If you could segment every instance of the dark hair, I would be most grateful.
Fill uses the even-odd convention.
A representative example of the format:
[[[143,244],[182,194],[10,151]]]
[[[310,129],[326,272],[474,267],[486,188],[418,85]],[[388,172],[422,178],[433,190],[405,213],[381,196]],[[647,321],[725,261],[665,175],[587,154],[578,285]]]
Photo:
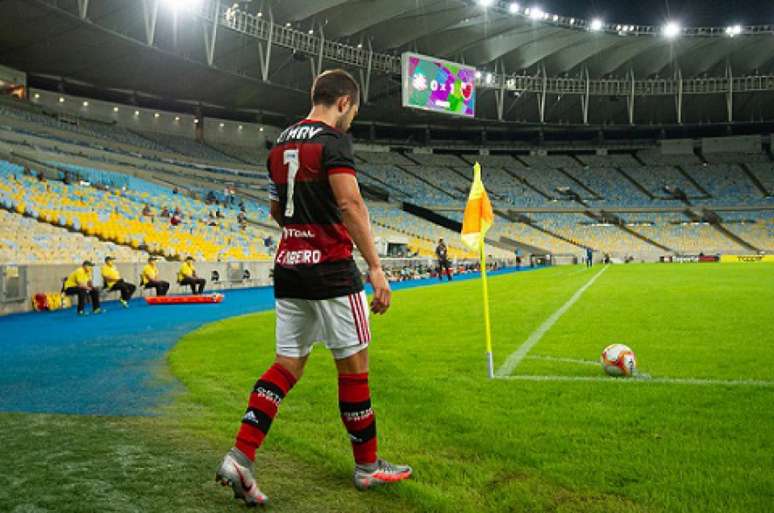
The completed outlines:
[[[358,104],[360,92],[359,85],[350,73],[342,69],[334,69],[325,71],[316,77],[312,86],[311,97],[313,105],[333,106],[339,97],[348,96],[354,104]]]

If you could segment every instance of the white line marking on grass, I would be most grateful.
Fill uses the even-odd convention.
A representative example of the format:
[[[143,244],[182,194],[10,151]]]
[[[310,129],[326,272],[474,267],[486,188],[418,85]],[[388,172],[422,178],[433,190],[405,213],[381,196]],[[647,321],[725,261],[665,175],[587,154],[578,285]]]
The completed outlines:
[[[600,361],[578,359],[559,357],[548,356],[534,355],[528,355],[523,359],[534,360],[539,360],[559,362],[579,364],[585,365],[596,366],[600,366]]]
[[[697,385],[742,386],[747,386],[770,387],[774,386],[774,381],[752,380],[727,380],[692,378],[671,378],[667,377],[659,378],[624,378],[584,376],[538,375],[515,375],[513,376],[496,376],[495,379],[514,381],[559,382],[594,382],[617,383],[639,383]]]
[[[539,326],[517,350],[509,356],[495,374],[499,376],[509,376],[513,371],[521,362],[527,354],[553,326],[565,312],[575,304],[582,295],[607,268],[606,267],[596,274],[585,284],[563,305]]]

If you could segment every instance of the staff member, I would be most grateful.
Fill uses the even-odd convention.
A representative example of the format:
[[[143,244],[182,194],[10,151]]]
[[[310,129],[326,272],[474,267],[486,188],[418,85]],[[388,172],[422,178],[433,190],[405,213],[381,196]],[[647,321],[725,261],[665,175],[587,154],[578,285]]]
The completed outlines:
[[[154,288],[157,296],[164,296],[166,295],[170,285],[168,282],[158,279],[159,271],[156,265],[157,257],[150,256],[148,260],[148,264],[143,268],[141,276],[141,284],[144,289]]]
[[[77,311],[78,315],[88,315],[85,311],[85,304],[87,297],[91,298],[92,307],[93,313],[98,314],[102,312],[100,306],[99,289],[93,286],[92,281],[92,271],[94,264],[86,259],[79,268],[72,272],[67,278],[64,285],[64,291],[67,296],[78,295],[78,300]]]
[[[181,285],[190,285],[193,294],[201,294],[203,293],[206,280],[202,278],[197,277],[195,268],[193,264],[194,260],[192,256],[188,256],[182,264],[178,272],[178,283]]]
[[[136,290],[136,286],[123,280],[121,277],[119,272],[113,263],[115,258],[108,256],[105,259],[105,264],[102,268],[101,273],[105,286],[108,291],[120,291],[120,302],[124,308],[128,308],[128,302]]]
[[[443,238],[440,238],[435,251],[438,259],[438,277],[441,282],[443,279],[443,275],[446,274],[448,281],[452,281],[452,274],[451,265],[448,258],[448,250]]]

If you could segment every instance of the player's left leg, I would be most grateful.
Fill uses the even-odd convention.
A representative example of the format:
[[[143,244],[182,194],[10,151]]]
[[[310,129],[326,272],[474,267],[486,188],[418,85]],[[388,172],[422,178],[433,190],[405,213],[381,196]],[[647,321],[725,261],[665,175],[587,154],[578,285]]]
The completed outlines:
[[[411,467],[403,465],[393,465],[377,457],[377,438],[375,417],[371,402],[369,383],[368,356],[368,346],[371,337],[368,322],[368,306],[365,292],[317,302],[322,314],[324,335],[327,347],[333,352],[338,372],[339,407],[342,421],[350,437],[355,463],[353,482],[358,489],[365,490],[374,486],[407,479],[412,473]]]

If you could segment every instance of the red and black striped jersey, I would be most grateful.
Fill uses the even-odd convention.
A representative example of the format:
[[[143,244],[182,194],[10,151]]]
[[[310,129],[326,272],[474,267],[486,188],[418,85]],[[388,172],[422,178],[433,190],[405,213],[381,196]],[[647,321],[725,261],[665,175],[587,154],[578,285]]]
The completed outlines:
[[[324,299],[349,295],[363,289],[362,279],[352,256],[353,242],[344,225],[328,177],[339,173],[356,174],[350,136],[320,121],[306,119],[288,128],[280,134],[266,161],[270,176],[270,199],[279,203],[283,216],[283,232],[275,259],[274,276],[275,297],[282,298]]]

